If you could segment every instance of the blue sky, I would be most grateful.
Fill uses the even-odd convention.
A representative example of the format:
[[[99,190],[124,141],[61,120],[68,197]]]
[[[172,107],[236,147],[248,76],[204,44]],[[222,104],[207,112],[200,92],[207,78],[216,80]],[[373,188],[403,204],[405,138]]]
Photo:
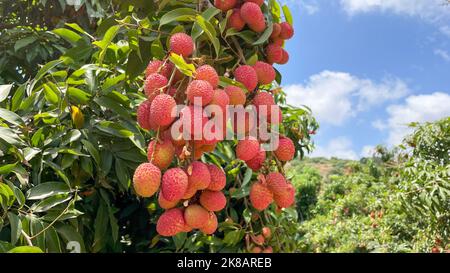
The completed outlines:
[[[322,126],[315,139],[317,148],[313,156],[335,156],[343,158],[356,159],[369,153],[376,144],[384,144],[390,146],[398,144],[408,131],[406,124],[413,121],[431,121],[450,115],[450,6],[443,6],[444,0],[281,0],[290,6],[295,22],[296,35],[286,46],[291,56],[289,64],[277,67],[283,74],[283,85],[288,95],[288,103],[295,105],[305,104],[311,107]]]

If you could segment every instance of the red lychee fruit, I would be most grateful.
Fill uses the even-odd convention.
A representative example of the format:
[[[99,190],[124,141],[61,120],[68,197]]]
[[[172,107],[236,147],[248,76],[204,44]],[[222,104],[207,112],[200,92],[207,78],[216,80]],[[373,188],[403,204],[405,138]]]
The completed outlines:
[[[214,0],[214,6],[219,9],[225,12],[235,7],[237,3],[237,0]]]
[[[230,99],[228,95],[225,91],[220,89],[216,89],[215,91],[214,89],[214,93],[212,101],[211,100],[210,105],[216,105],[220,107],[222,111],[223,115],[226,115],[226,111],[227,107],[230,103]]]
[[[234,74],[236,81],[237,81],[241,83],[250,91],[252,91],[257,87],[258,83],[258,77],[256,72],[254,68],[248,65],[244,65],[239,67],[235,70]]]
[[[262,235],[267,239],[270,239],[272,234],[271,229],[268,227],[263,227],[262,231]]]
[[[213,234],[217,230],[218,224],[217,216],[216,216],[214,212],[209,212],[209,215],[207,223],[204,227],[200,228],[201,231],[206,234],[209,235]]]
[[[153,123],[159,126],[167,126],[171,124],[175,119],[175,115],[171,114],[176,108],[176,102],[172,96],[165,94],[158,94],[154,99],[151,105],[150,112],[150,117]]]
[[[282,39],[278,37],[272,39],[272,44],[276,45],[282,48],[284,44],[285,40]]]
[[[272,34],[271,34],[270,38],[273,39],[277,38],[280,34],[281,32],[281,25],[277,23],[274,23],[273,26]]]
[[[245,2],[241,7],[241,16],[243,20],[244,20],[249,27],[249,28],[255,32],[259,33],[263,32],[266,28],[266,24],[264,14],[263,14],[259,5],[252,2]]]
[[[258,61],[253,66],[257,74],[258,80],[259,83],[263,85],[269,84],[273,82],[276,78],[276,74],[275,70],[272,65],[269,64],[264,62]]]
[[[178,168],[173,168],[166,171],[163,176],[162,179],[161,191],[165,200],[169,201],[180,200],[186,192],[188,185],[188,178],[186,174],[182,169]]]
[[[149,100],[153,100],[153,99],[156,95],[161,93],[165,91],[164,90],[168,83],[168,79],[162,75],[161,74],[153,73],[148,76],[145,81],[144,86],[144,90],[146,95]]]
[[[274,200],[278,207],[282,208],[286,208],[290,207],[294,204],[295,200],[295,189],[292,184],[288,183],[286,189],[282,191],[282,192],[278,194],[274,194]]]
[[[288,186],[288,184],[284,176],[280,173],[276,172],[272,172],[267,175],[266,178],[267,187],[271,190],[274,195],[281,194],[283,194],[286,190]]]
[[[170,50],[175,53],[179,55],[181,55],[185,57],[188,57],[193,53],[194,49],[194,43],[192,37],[184,33],[176,33],[171,36],[169,43]]]
[[[237,31],[239,32],[240,31],[244,28],[246,23],[245,22],[242,18],[240,9],[234,9],[233,12],[229,18],[227,24],[228,28],[233,28]]]
[[[219,77],[216,70],[211,66],[209,65],[202,65],[196,70],[195,79],[198,80],[203,80],[209,82],[214,89],[218,87],[219,81]]]
[[[184,231],[186,223],[184,219],[183,210],[179,208],[174,208],[166,211],[158,218],[156,229],[159,235],[169,237],[177,235],[179,233]]]
[[[154,195],[159,188],[161,181],[161,171],[154,165],[150,163],[146,163],[139,165],[134,174],[133,179],[133,184],[136,194],[142,197],[150,197]]]
[[[184,214],[184,218],[185,220],[187,225],[195,229],[196,228],[201,228],[207,225],[208,223],[209,217],[209,213],[206,209],[199,205],[195,204],[191,205],[190,205],[185,209]]]
[[[285,50],[283,48],[282,53],[282,59],[277,63],[282,65],[288,63],[289,61],[289,53]]]
[[[280,35],[278,36],[282,39],[286,40],[291,39],[294,35],[294,30],[292,26],[288,23],[286,22],[284,22],[280,24],[281,28]]]
[[[224,209],[226,205],[226,198],[224,194],[220,191],[210,191],[206,190],[201,193],[200,198],[200,204],[209,211],[213,211],[215,212],[220,211]]]
[[[286,137],[281,137],[279,140],[279,145],[275,152],[274,152],[277,158],[281,161],[290,161],[294,158],[295,154],[295,146],[292,140]]]
[[[186,131],[186,133],[192,136],[196,139],[201,139],[203,135],[203,130],[205,125],[209,120],[205,114],[201,106],[190,105],[183,108],[180,113],[180,120],[183,124],[182,129],[183,132]]]
[[[235,106],[240,105],[244,105],[246,101],[246,96],[244,91],[240,88],[235,86],[229,85],[230,86],[225,87],[225,91],[229,97],[230,103],[230,105],[234,105]]]
[[[166,140],[159,142],[155,140],[154,140],[149,143],[147,156],[149,161],[162,170],[163,170],[169,167],[175,155],[175,149],[171,141],[170,140]]]
[[[212,101],[214,93],[214,90],[212,86],[209,82],[202,80],[195,80],[191,82],[187,88],[186,92],[188,100],[194,105],[203,106],[207,105]],[[196,97],[199,101],[194,100]]]
[[[178,204],[179,200],[169,201],[165,199],[164,198],[162,194],[160,193],[158,197],[158,203],[161,208],[165,209],[169,209],[173,208]]]
[[[219,167],[215,165],[211,164],[209,164],[208,166],[207,164],[211,177],[211,182],[207,189],[211,191],[220,191],[225,187],[226,183],[226,176],[224,171]]]
[[[255,254],[261,253],[263,251],[261,247],[254,247],[251,252]]]
[[[207,189],[211,182],[211,176],[207,165],[199,161],[195,161],[188,167],[187,172],[190,185],[191,184],[198,190],[202,190]]]
[[[270,63],[278,63],[282,61],[283,59],[283,49],[281,46],[271,43],[273,44],[269,44],[266,48],[267,61]]]
[[[150,111],[151,101],[147,100],[142,103],[139,106],[137,110],[137,121],[140,127],[147,130],[151,130],[156,129],[156,128],[157,127],[150,123]]]
[[[164,62],[159,60],[150,61],[145,71],[145,75],[146,79],[150,74],[157,73],[162,75],[168,79],[170,78],[175,68],[173,64],[169,62],[164,63]]]
[[[270,117],[272,108],[270,107],[275,105],[275,101],[274,100],[273,95],[267,92],[260,92],[253,98],[253,103],[258,111],[258,114],[263,116],[266,117]]]
[[[242,113],[239,110],[235,112],[234,115],[233,129],[236,135],[237,134],[241,134],[239,135],[246,134],[252,131],[257,125],[257,120],[256,113],[254,112],[249,112],[244,110]],[[243,112],[244,113],[244,118],[242,118],[242,114]]]
[[[264,253],[273,253],[273,248],[270,246],[266,248],[261,252]]]
[[[252,2],[258,5],[258,6],[262,6],[264,4],[264,0],[244,0],[244,2]]]
[[[262,167],[266,159],[266,153],[264,150],[260,150],[258,154],[253,158],[247,161],[246,162],[247,166],[251,169],[256,172],[260,170]]]
[[[172,131],[172,127],[169,128],[161,133],[160,134],[160,138],[163,140],[170,140],[174,146],[178,147],[183,146],[187,143],[186,142],[183,138],[182,133],[180,130],[175,130],[173,134]]]
[[[236,154],[237,158],[242,159],[240,160],[247,161],[253,159],[258,154],[260,150],[260,146],[259,141],[252,137],[249,137],[243,140],[240,140],[236,148]]]
[[[255,244],[262,246],[264,244],[265,240],[264,236],[262,235],[256,235],[258,236],[253,236],[252,239]]]
[[[260,182],[258,182],[253,184],[250,190],[250,201],[253,207],[256,209],[260,211],[265,210],[273,201],[273,195],[271,191],[265,186]]]

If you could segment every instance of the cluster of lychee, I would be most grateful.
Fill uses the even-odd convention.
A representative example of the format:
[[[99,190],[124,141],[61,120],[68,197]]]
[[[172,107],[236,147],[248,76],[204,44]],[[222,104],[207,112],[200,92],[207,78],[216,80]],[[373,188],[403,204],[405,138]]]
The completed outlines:
[[[275,43],[280,39],[292,37],[293,31],[290,25],[280,24],[280,30],[277,35],[275,26],[271,43],[266,50],[266,61],[259,61],[252,65],[241,65],[233,71],[234,79],[242,85],[229,85],[219,89],[219,76],[213,65],[194,63],[190,57],[196,49],[192,37],[184,33],[173,34],[169,41],[169,51],[198,66],[192,76],[188,77],[179,71],[169,58],[151,61],[146,69],[144,91],[147,98],[137,109],[137,121],[142,128],[156,133],[156,137],[148,144],[148,163],[141,164],[134,173],[133,184],[136,194],[142,197],[151,197],[158,193],[158,204],[166,211],[158,218],[156,230],[162,236],[174,236],[179,233],[198,229],[206,234],[212,234],[217,230],[218,222],[216,214],[226,207],[227,199],[222,191],[226,185],[226,175],[221,167],[201,162],[202,155],[214,151],[218,143],[224,140],[227,132],[228,115],[223,115],[213,129],[220,132],[212,139],[204,138],[203,131],[194,128],[199,125],[204,128],[216,114],[204,115],[205,106],[215,105],[225,113],[228,106],[246,106],[253,105],[257,110],[262,109],[255,117],[246,113],[244,123],[245,134],[249,133],[257,123],[253,119],[281,123],[282,113],[271,92],[259,90],[258,86],[271,84],[277,78],[272,63],[283,63],[284,49]],[[264,210],[273,202],[282,209],[293,205],[295,192],[293,187],[280,172],[273,172],[265,176],[261,174],[251,188],[250,201],[255,209]],[[262,141],[250,136],[238,142],[235,155],[256,172],[261,171],[265,165],[267,152],[259,148]],[[264,1],[245,1],[240,8],[240,15],[248,27],[257,32],[266,24],[260,7]],[[295,149],[293,141],[282,135],[278,149],[270,154],[278,161],[284,162],[292,160],[295,155]],[[241,3],[237,1],[215,1],[216,6],[224,11],[234,8]],[[185,105],[178,116],[173,113],[178,105]],[[180,121],[182,125],[179,129],[175,129],[175,124]],[[169,168],[176,159],[177,167]],[[278,46],[282,51],[270,49]],[[234,129],[235,134],[237,125],[235,120]],[[186,133],[191,138],[185,139]],[[271,119],[274,112],[277,116]],[[230,24],[235,20],[230,18]],[[277,111],[271,111],[274,107]]]

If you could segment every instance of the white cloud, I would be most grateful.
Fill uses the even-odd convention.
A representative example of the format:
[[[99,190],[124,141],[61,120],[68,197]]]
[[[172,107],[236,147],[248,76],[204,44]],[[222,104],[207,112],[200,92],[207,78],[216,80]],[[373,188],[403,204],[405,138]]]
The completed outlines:
[[[314,151],[311,155],[311,157],[323,157],[328,158],[335,157],[343,159],[357,160],[359,158],[357,154],[352,150],[352,142],[348,138],[344,137],[339,137],[332,140],[324,146],[318,145]]]
[[[350,15],[354,15],[360,13],[365,13],[377,11],[386,12],[391,12],[398,14],[419,17],[431,22],[438,22],[450,18],[450,8],[446,6],[443,0],[340,0],[342,8]]]
[[[440,32],[449,37],[450,37],[450,26],[446,25],[440,27]]]
[[[290,8],[297,7],[301,9],[303,9],[310,15],[316,14],[319,10],[320,9],[317,0],[281,0],[280,2],[289,6]]]
[[[379,119],[378,119],[374,121],[373,120],[372,125],[373,127],[381,131],[383,131],[388,128],[387,124],[383,121]]]
[[[379,83],[373,82],[372,80],[359,78],[348,73],[331,71],[323,71],[321,73],[311,76],[305,84],[288,85],[285,89],[287,96],[288,103],[296,106],[305,105],[310,106],[314,114],[321,123],[327,123],[333,125],[341,125],[350,118],[355,116],[359,112],[369,110],[372,106],[379,105],[385,102],[398,99],[407,95],[409,91],[405,83],[398,79],[388,78]]]
[[[450,62],[450,55],[447,51],[440,49],[435,49],[434,52],[434,54],[440,57],[445,60],[445,61]]]
[[[386,121],[389,131],[389,136],[387,142],[390,145],[395,145],[400,144],[402,140],[411,130],[407,125],[412,122],[425,122],[438,120],[445,117],[450,116],[450,95],[445,93],[437,92],[436,93],[424,95],[416,95],[406,98],[405,103],[396,105],[390,105],[387,109],[389,116],[388,120]]]
[[[374,155],[375,151],[375,147],[370,145],[367,145],[363,147],[360,155],[362,157],[372,157]]]

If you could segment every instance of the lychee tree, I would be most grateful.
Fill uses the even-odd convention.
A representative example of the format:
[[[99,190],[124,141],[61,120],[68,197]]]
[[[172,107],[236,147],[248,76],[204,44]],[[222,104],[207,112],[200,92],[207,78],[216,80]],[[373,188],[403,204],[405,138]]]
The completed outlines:
[[[296,108],[286,104],[286,97],[282,87],[282,77],[274,65],[287,63],[289,56],[283,45],[293,36],[292,19],[288,7],[272,1],[155,1],[143,6],[141,1],[128,1],[115,7],[116,13],[101,19],[95,32],[86,31],[74,23],[52,32],[66,41],[68,49],[63,51],[61,57],[42,66],[36,75],[22,85],[3,85],[0,89],[0,151],[0,181],[2,201],[0,241],[1,250],[6,251],[16,246],[29,245],[50,252],[64,252],[68,241],[80,242],[81,251],[95,252],[122,251],[160,252],[165,251],[232,252],[296,252],[297,232],[297,211],[292,207],[295,191],[284,173],[284,165],[295,156],[301,157],[313,148],[310,136],[318,127],[308,108]],[[205,107],[209,105],[225,106],[273,106],[279,110],[275,119],[280,131],[280,148],[273,152],[260,150],[260,140],[249,137],[243,140],[205,139],[191,141],[176,137],[168,131],[177,120],[189,117],[203,124],[204,117],[193,116],[188,110]],[[175,104],[185,105],[179,118],[169,114]],[[250,129],[252,116],[246,116],[242,123],[246,134]],[[271,120],[265,115],[254,118]],[[198,104],[195,97],[203,100]]]

